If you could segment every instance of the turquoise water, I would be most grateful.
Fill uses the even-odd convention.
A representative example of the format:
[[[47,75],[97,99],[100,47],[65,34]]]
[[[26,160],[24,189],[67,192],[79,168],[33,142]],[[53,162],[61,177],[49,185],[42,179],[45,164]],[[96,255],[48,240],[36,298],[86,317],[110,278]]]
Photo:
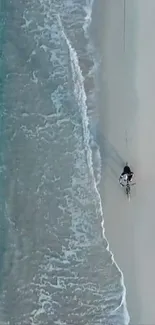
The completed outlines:
[[[5,145],[1,147],[3,190],[3,218],[1,218],[1,228],[4,234],[1,244],[2,260],[1,266],[0,321],[6,324],[65,324],[69,325],[104,324],[127,324],[125,301],[125,291],[121,272],[117,267],[108,248],[101,222],[103,217],[101,201],[97,187],[100,177],[100,153],[94,138],[96,119],[94,112],[95,98],[95,85],[94,78],[95,70],[93,52],[87,31],[91,22],[92,1],[32,0],[25,3],[15,1],[11,3],[7,2],[7,15],[3,53],[5,60],[3,91],[2,137]]]
[[[6,19],[5,2],[1,0],[0,5],[0,289],[2,285],[2,277],[4,261],[4,255],[6,250],[7,242],[7,221],[5,217],[5,211],[4,213],[5,207],[5,179],[4,170],[5,170],[4,155],[3,157],[5,143],[4,132],[4,106],[3,93],[5,78],[5,63],[3,49],[4,44],[5,40],[5,27]]]

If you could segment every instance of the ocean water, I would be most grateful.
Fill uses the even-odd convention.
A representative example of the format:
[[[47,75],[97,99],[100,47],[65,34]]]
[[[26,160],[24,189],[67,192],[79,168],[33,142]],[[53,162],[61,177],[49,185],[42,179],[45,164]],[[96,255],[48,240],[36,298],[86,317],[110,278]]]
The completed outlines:
[[[95,129],[97,122],[97,114],[95,110],[95,75],[99,62],[96,58],[89,33],[93,7],[93,1],[79,0],[42,0],[12,1],[6,0],[2,13],[0,35],[1,39],[1,93],[1,140],[0,169],[1,173],[0,268],[0,324],[17,325],[115,325],[128,324],[128,316],[125,299],[125,288],[123,282],[123,275],[116,264],[108,247],[108,243],[104,235],[104,217],[98,187],[101,165],[99,148],[95,140]]]

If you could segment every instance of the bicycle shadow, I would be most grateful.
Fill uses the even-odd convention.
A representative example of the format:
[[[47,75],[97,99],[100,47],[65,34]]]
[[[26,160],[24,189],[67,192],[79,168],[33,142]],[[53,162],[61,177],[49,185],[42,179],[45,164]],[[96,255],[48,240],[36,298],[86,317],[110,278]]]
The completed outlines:
[[[103,134],[100,130],[99,130],[96,135],[96,139],[100,149],[100,152],[102,164],[102,167],[103,165],[102,172],[104,176],[104,171],[106,168],[107,167],[109,168],[114,179],[116,182],[116,178],[118,181],[119,176],[122,171],[124,167],[126,162],[121,156],[118,151]]]

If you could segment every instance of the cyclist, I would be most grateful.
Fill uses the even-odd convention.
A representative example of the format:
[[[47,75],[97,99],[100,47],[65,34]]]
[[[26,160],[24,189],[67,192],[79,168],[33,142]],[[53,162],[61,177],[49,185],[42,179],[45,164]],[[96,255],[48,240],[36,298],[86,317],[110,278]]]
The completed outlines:
[[[119,178],[119,182],[121,186],[126,186],[127,182],[127,181],[132,182],[132,181],[134,174],[131,170],[127,163],[126,164],[123,170],[123,171],[120,176]]]

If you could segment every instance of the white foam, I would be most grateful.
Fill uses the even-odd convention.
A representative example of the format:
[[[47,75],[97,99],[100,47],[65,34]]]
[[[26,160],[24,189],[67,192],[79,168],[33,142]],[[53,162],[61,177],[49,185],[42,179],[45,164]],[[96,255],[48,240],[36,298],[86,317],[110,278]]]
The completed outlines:
[[[74,90],[75,96],[79,104],[79,109],[80,107],[82,117],[83,131],[85,147],[87,152],[87,162],[90,170],[94,185],[95,188],[96,198],[98,202],[101,218],[103,214],[101,202],[99,192],[98,192],[94,176],[94,173],[92,159],[92,151],[89,144],[90,142],[90,138],[89,123],[87,114],[86,97],[84,86],[84,79],[82,75],[82,72],[79,65],[77,54],[75,50],[72,46],[69,40],[64,31],[60,17],[59,15],[58,17],[59,23],[61,27],[62,31],[62,33],[65,39],[68,46],[70,55],[72,71],[73,75],[74,86]]]
[[[89,142],[90,144],[90,139],[89,122],[87,113],[86,96],[85,90],[84,87],[84,80],[81,69],[79,63],[77,54],[66,34],[62,25],[62,24],[61,20],[59,15],[58,19],[62,32],[62,34],[68,46],[70,56],[72,73],[73,77],[74,87],[74,94],[79,106],[80,111],[81,111],[83,131],[84,142],[87,156],[87,162],[90,172],[93,181],[96,198],[95,198],[98,204],[98,212],[102,220],[101,224],[102,228],[102,232],[103,236],[107,243],[107,250],[110,251],[111,257],[114,264],[115,264],[121,275],[121,283],[123,290],[122,300],[121,300],[120,304],[117,309],[124,308],[126,317],[126,324],[130,323],[129,322],[129,317],[127,312],[126,303],[126,289],[124,283],[124,277],[122,272],[115,261],[112,253],[109,249],[109,244],[106,238],[105,233],[102,207],[100,195],[97,188],[97,184],[95,180],[93,166],[92,156],[92,152]]]
[[[37,84],[38,82],[38,78],[36,76],[36,71],[33,71],[32,76],[33,74],[33,78],[31,78],[32,81]]]
[[[49,48],[45,45],[43,44],[39,47],[42,49],[46,52],[47,52]]]
[[[88,29],[90,25],[92,18],[92,11],[94,0],[86,0],[86,6],[84,6],[85,14],[86,12],[85,21],[83,27],[83,29],[85,33],[86,39],[88,36]]]
[[[84,79],[82,75],[82,72],[79,65],[77,54],[75,50],[72,46],[64,31],[61,21],[60,16],[58,16],[59,22],[62,29],[62,33],[66,42],[67,43],[70,55],[72,72],[73,76],[74,88],[75,99],[76,98],[79,104],[78,103],[81,113],[82,117],[82,121],[84,137],[84,141],[87,152],[87,161],[92,177],[94,177],[92,162],[92,155],[91,150],[89,144],[90,136],[89,127],[89,123],[87,114],[86,97],[84,86]]]
[[[31,23],[33,23],[33,20],[32,19],[28,20],[26,16],[27,12],[27,11],[26,9],[23,15],[23,19],[25,20],[25,24],[21,25],[22,28],[28,28]]]
[[[59,320],[57,320],[56,319],[55,324],[60,325],[67,325],[67,323],[63,321],[62,322],[59,318]]]

